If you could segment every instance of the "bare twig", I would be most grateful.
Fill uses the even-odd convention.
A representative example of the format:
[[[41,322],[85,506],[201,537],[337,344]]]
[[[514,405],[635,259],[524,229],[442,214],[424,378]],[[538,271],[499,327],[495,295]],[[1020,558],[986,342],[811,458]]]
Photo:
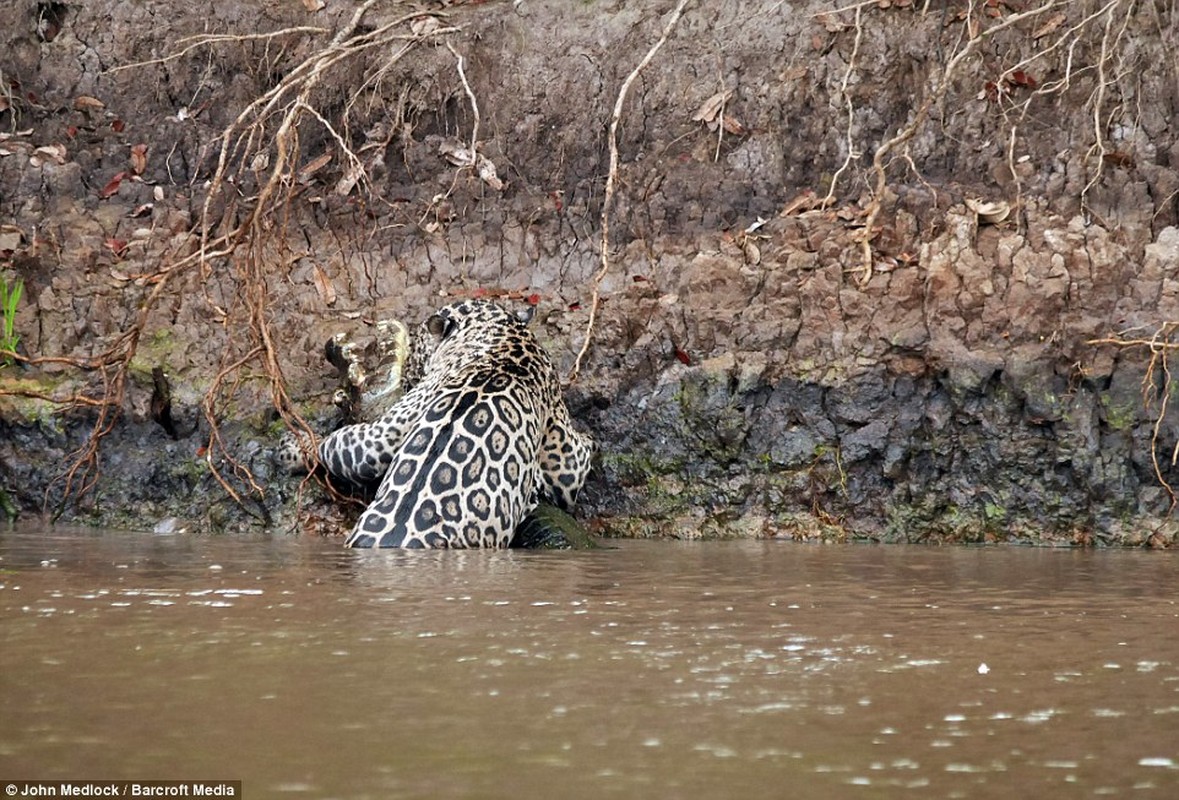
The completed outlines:
[[[668,20],[660,37],[622,83],[617,96],[610,122],[608,135],[609,165],[601,212],[600,268],[593,278],[593,289],[591,305],[582,345],[577,355],[568,379],[570,383],[575,382],[579,376],[582,362],[591,342],[594,325],[599,308],[601,283],[609,271],[609,216],[617,179],[618,161],[617,131],[626,97],[632,83],[667,41],[678,22],[689,0],[678,0]]]

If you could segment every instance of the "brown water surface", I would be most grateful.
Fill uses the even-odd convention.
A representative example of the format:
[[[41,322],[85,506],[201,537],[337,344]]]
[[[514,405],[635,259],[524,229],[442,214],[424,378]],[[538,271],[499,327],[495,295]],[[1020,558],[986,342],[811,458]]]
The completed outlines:
[[[628,542],[595,552],[349,552],[333,542],[287,538],[243,539],[26,529],[0,532],[0,779],[242,779],[245,797],[436,798],[980,798],[1179,797],[1179,563],[1173,553],[801,545],[778,542]]]

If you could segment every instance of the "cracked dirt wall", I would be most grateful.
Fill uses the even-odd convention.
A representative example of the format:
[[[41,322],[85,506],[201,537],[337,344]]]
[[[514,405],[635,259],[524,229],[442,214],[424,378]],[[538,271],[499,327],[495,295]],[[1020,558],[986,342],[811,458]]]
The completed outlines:
[[[1174,2],[892,2],[838,9],[833,3],[690,3],[662,50],[634,82],[621,120],[609,266],[585,364],[567,394],[575,416],[604,449],[581,510],[601,531],[636,535],[749,535],[1171,543],[1171,452],[1179,435],[1172,413],[1159,417],[1172,380],[1164,362],[1175,316],[1179,243]],[[66,518],[143,527],[174,518],[213,528],[289,520],[298,501],[336,525],[335,507],[270,472],[266,455],[277,425],[238,262],[251,257],[266,265],[265,319],[295,408],[325,424],[332,377],[321,357],[323,339],[342,326],[364,332],[381,313],[416,320],[450,296],[483,292],[540,303],[536,329],[566,375],[586,336],[607,159],[607,125],[621,83],[661,34],[671,3],[545,2],[370,6],[354,35],[370,35],[397,20],[395,41],[334,64],[308,98],[317,115],[300,118],[290,197],[264,246],[239,243],[229,258],[190,261],[160,287],[159,271],[193,256],[202,222],[221,233],[249,217],[277,124],[262,125],[224,192],[214,182],[220,137],[247,104],[279,85],[351,20],[356,6],[218,2],[189,12],[169,3],[15,3],[0,13],[0,68],[10,88],[0,119],[1,274],[27,286],[16,324],[27,356],[90,359],[82,365],[43,361],[0,372],[0,482],[13,512],[53,508]],[[64,471],[93,430],[93,406],[66,411],[33,396],[102,398],[119,371],[92,362],[138,324],[117,423],[98,452],[93,492],[67,499]],[[478,107],[480,151],[506,184],[501,191],[440,151],[469,141],[476,117],[455,65],[460,54]],[[177,426],[171,435],[153,420],[151,367],[166,368]],[[210,416],[226,435],[212,457],[245,501],[244,513],[210,473]],[[963,205],[968,199],[1003,204],[1009,215],[992,225]],[[350,166],[342,145],[361,155],[365,176],[348,192],[337,191]],[[884,191],[872,166],[877,149],[911,127],[882,160]],[[210,393],[213,376],[236,364],[231,380]],[[225,459],[251,468],[261,495]]]

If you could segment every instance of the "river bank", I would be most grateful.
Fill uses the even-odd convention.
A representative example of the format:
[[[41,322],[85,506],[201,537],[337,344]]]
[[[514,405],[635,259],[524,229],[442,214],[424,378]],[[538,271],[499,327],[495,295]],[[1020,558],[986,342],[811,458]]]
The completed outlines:
[[[1179,309],[1179,141],[1175,136],[1174,12],[1119,3],[878,4],[837,12],[831,3],[689,5],[674,23],[669,3],[486,2],[427,7],[217,1],[199,11],[156,2],[75,6],[19,0],[4,12],[0,132],[0,275],[26,288],[14,322],[26,361],[0,370],[0,485],[5,513],[117,527],[234,530],[261,525],[328,533],[345,529],[350,511],[314,485],[275,474],[269,453],[287,424],[331,425],[335,373],[323,362],[322,343],[338,329],[364,335],[384,316],[416,322],[453,296],[486,295],[538,307],[534,328],[566,377],[569,409],[603,449],[578,515],[604,535],[1172,545],[1173,455],[1179,435],[1166,359]],[[601,213],[610,183],[609,246],[603,271]]]

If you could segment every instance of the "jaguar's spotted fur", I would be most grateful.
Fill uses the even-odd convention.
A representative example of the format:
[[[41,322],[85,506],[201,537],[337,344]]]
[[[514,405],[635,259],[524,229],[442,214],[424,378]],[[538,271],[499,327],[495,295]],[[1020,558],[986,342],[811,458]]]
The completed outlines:
[[[509,545],[519,522],[543,499],[565,509],[572,506],[589,470],[594,444],[572,426],[551,361],[522,320],[488,300],[467,300],[443,307],[417,330],[401,381],[406,393],[375,422],[345,426],[325,438],[318,447],[319,460],[331,475],[360,484],[380,483],[373,503],[364,511],[346,544],[355,547],[501,547]]]

